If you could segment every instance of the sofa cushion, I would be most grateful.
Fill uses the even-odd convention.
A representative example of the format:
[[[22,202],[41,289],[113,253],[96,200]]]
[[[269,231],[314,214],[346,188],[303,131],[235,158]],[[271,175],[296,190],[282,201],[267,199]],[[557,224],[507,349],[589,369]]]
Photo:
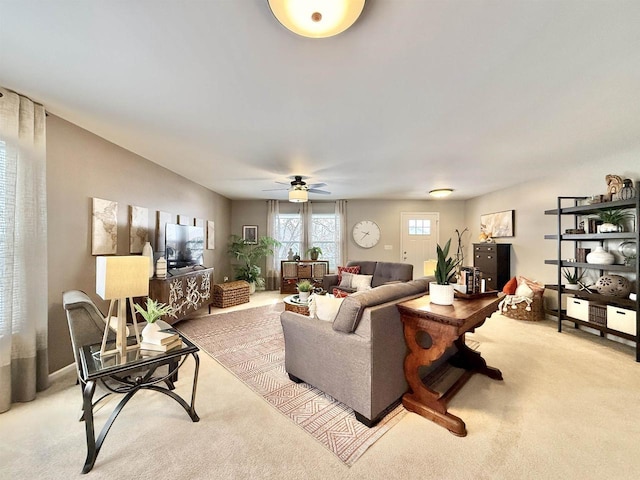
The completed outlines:
[[[334,330],[346,333],[352,333],[356,328],[361,318],[365,308],[378,305],[408,296],[417,294],[425,291],[422,283],[415,284],[405,283],[397,283],[395,284],[383,285],[379,287],[364,291],[357,292],[344,298],[333,323]]]
[[[333,296],[339,298],[343,298],[347,297],[350,293],[345,291],[338,288],[334,288],[332,292]]]
[[[343,288],[349,289],[353,288],[352,285],[352,279],[355,274],[350,273],[346,272],[343,272],[342,275],[340,282],[338,286],[338,287]]]
[[[356,274],[351,276],[351,288],[355,288],[358,291],[368,290],[371,289],[372,275],[364,275]]]
[[[358,265],[349,265],[347,266],[339,266],[337,267],[338,273],[338,284],[342,284],[343,274],[344,272],[353,274],[357,274],[360,273],[360,266]]]
[[[309,315],[323,321],[333,322],[337,314],[339,308],[344,298],[339,298],[329,295],[315,295],[315,294],[310,297],[309,303]]]
[[[413,265],[409,264],[393,262],[377,262],[374,272],[371,287],[377,287],[391,281],[398,281],[407,282],[411,280],[413,276]]]

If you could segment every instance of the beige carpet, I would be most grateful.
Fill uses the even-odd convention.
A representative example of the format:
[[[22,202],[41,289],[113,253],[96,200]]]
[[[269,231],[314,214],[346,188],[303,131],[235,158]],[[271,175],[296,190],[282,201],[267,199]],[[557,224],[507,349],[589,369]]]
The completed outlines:
[[[283,310],[283,303],[276,305],[265,306],[223,314],[213,315],[183,322],[176,326],[180,331],[229,370],[271,405],[318,441],[347,465],[351,465],[362,456],[367,449],[402,418],[408,412],[399,405],[373,428],[368,428],[356,420],[353,410],[319,390],[304,383],[296,384],[288,378],[284,365],[284,338],[280,321],[280,314]]]
[[[356,462],[348,466],[266,402],[212,358],[202,353],[196,407],[202,421],[193,424],[182,408],[166,396],[143,391],[126,406],[111,429],[93,469],[87,476],[79,474],[86,454],[83,424],[77,421],[81,398],[73,373],[60,377],[33,402],[14,405],[10,411],[0,415],[0,478],[13,480],[52,479],[104,480],[123,479],[159,480],[229,479],[318,480],[406,479],[435,480],[535,480],[546,479],[579,480],[587,479],[630,480],[640,478],[640,374],[640,364],[635,363],[631,348],[568,328],[561,335],[552,321],[524,322],[495,315],[474,334],[484,358],[504,373],[504,383],[476,374],[450,403],[450,411],[466,421],[468,437],[459,438],[414,413],[408,413]],[[193,363],[190,359],[181,371],[177,392],[189,395]],[[114,403],[96,413],[96,423],[101,427]]]

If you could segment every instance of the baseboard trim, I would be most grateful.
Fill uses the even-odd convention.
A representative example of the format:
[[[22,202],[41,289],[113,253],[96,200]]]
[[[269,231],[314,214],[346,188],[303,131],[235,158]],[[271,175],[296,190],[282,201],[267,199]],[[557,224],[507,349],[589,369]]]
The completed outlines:
[[[50,373],[48,377],[49,383],[52,383],[61,377],[75,370],[75,365],[76,364],[72,363],[54,372]]]

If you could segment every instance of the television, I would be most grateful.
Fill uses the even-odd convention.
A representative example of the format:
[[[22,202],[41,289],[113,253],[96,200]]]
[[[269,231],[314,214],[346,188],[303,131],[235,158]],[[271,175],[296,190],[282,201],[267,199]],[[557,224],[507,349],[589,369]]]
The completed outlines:
[[[202,265],[205,242],[204,229],[200,227],[172,224],[166,224],[165,237],[165,257],[167,261],[167,267],[171,269]]]

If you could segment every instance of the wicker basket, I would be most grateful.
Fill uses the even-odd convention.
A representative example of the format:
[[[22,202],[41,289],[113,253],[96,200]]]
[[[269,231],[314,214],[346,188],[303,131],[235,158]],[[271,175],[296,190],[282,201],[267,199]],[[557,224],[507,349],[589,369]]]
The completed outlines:
[[[606,305],[590,303],[589,306],[589,312],[588,321],[603,327],[606,326],[607,314],[607,309]]]
[[[525,301],[512,305],[507,306],[506,310],[499,312],[504,316],[518,320],[531,321],[539,321],[544,319],[544,305],[542,293],[535,295],[533,300],[530,305],[530,310],[527,310],[528,303]]]
[[[242,280],[241,281],[237,281],[213,285],[213,301],[210,306],[221,308],[225,308],[249,302],[250,293],[249,292],[249,283]]]

